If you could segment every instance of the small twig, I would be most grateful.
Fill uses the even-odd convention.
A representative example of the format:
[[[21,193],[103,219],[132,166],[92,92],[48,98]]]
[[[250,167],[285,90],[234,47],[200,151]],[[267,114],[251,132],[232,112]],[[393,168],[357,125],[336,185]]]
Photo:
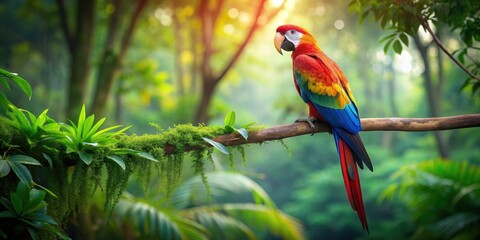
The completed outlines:
[[[430,33],[433,39],[433,40],[446,55],[456,64],[465,72],[472,78],[478,81],[480,81],[480,77],[476,76],[467,68],[460,62],[446,49],[438,38],[433,31],[430,26],[428,22],[425,18],[421,17],[422,26]]]

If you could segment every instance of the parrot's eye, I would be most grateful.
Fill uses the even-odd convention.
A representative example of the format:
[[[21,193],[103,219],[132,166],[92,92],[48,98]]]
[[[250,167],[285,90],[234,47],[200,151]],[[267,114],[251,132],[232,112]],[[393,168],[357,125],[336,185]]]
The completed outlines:
[[[296,31],[294,30],[290,30],[290,34],[292,34],[292,35],[296,33]]]

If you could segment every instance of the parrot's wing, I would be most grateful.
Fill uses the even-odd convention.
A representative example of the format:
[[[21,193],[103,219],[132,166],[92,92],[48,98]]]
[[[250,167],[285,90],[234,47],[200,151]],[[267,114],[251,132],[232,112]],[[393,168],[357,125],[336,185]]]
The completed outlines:
[[[296,57],[293,62],[294,75],[296,83],[300,90],[300,94],[305,102],[312,102],[315,106],[317,110],[324,118],[328,123],[334,127],[343,129],[352,134],[358,133],[361,129],[361,125],[356,105],[348,83],[342,72],[335,62],[323,54],[305,54]]]

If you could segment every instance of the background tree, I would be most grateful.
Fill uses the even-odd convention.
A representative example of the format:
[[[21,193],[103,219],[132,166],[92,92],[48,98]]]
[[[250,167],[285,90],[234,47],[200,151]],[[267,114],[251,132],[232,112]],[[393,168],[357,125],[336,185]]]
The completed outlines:
[[[119,0],[104,2],[98,2],[94,0],[82,1],[77,1],[76,14],[75,22],[69,15],[67,9],[72,7],[66,5],[64,0],[56,0],[58,17],[58,21],[63,32],[70,57],[70,70],[67,99],[67,116],[73,117],[78,113],[81,105],[87,101],[87,89],[89,73],[92,67],[92,52],[93,42],[97,33],[95,25],[99,18],[98,13],[105,14],[102,18],[106,18],[109,23],[105,31],[106,35],[104,42],[104,50],[99,61],[98,72],[95,83],[95,91],[93,99],[94,112],[98,115],[103,114],[110,93],[117,76],[116,75],[124,60],[124,58],[130,44],[138,20],[146,5],[148,0],[135,1],[135,3]],[[98,12],[97,7],[103,7],[105,12]],[[133,9],[133,12],[129,12],[128,9]],[[119,33],[123,30],[123,34]],[[122,27],[123,22],[125,26]]]

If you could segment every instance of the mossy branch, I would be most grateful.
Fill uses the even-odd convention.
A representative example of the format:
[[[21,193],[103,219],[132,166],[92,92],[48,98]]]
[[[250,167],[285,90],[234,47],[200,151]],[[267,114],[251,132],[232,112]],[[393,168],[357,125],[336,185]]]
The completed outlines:
[[[480,114],[468,114],[447,117],[425,118],[365,118],[361,119],[362,125],[362,131],[408,131],[413,132],[449,130],[463,128],[480,127]],[[310,128],[309,124],[305,122],[298,122],[296,123],[276,126],[256,131],[250,132],[248,140],[246,140],[238,133],[233,133],[216,136],[213,140],[228,146],[236,146],[245,144],[258,143],[275,140],[279,140],[302,135],[315,133],[326,132],[330,130],[328,126],[320,122],[316,123],[314,129]],[[175,153],[176,149],[174,145],[166,144],[164,150],[166,155]],[[188,146],[183,150],[188,151],[198,150],[210,146],[206,144],[203,146]]]

